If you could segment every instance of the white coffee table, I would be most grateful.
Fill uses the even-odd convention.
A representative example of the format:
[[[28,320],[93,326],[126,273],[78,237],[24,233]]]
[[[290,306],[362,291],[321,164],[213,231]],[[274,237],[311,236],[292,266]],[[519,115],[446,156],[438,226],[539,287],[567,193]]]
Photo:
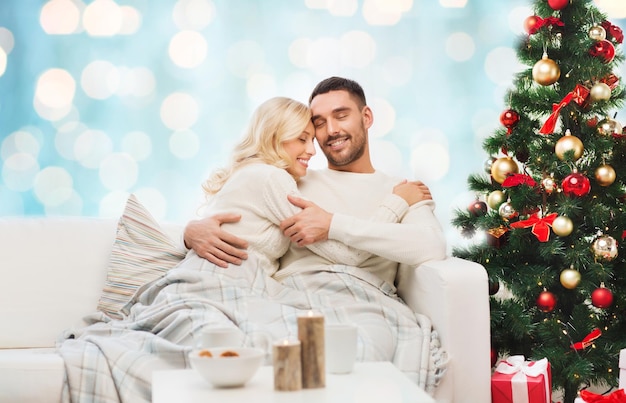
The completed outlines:
[[[326,388],[306,389],[290,392],[276,392],[273,387],[273,367],[264,365],[244,387],[229,389],[215,389],[203,379],[192,369],[157,371],[153,372],[153,388],[152,393],[153,403],[204,403],[209,402],[232,403],[252,402],[259,403],[348,403],[352,402],[367,403],[435,403],[435,400],[415,384],[404,374],[389,362],[371,362],[367,363],[356,363],[353,373],[341,375],[326,374]]]

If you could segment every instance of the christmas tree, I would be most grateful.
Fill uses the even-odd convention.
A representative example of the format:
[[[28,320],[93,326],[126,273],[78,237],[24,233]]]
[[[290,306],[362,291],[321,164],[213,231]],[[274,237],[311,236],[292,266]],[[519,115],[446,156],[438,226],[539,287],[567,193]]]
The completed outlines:
[[[469,175],[468,186],[477,196],[467,209],[457,210],[452,223],[473,241],[454,249],[453,255],[481,263],[489,273],[491,300],[492,364],[495,356],[523,355],[532,361],[546,357],[551,365],[553,390],[563,394],[565,403],[573,402],[579,391],[591,385],[618,386],[618,351],[626,346],[626,252],[622,242],[626,234],[626,137],[614,111],[622,106],[626,94],[614,68],[625,59],[620,47],[624,36],[590,0],[534,0],[533,14],[526,19],[517,50],[518,60],[528,67],[514,77],[512,86],[506,95],[498,129],[484,141],[483,148],[488,155],[483,172]]]

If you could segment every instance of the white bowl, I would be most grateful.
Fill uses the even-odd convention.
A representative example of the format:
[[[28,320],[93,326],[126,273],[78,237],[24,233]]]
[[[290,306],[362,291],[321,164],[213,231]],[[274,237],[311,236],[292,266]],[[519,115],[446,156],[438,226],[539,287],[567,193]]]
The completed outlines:
[[[218,348],[194,349],[189,353],[189,357],[191,365],[200,375],[212,385],[219,388],[238,387],[242,386],[252,378],[259,368],[264,360],[265,356],[264,350],[258,348],[246,347],[216,347]],[[226,351],[237,353],[238,356],[221,356]],[[209,351],[213,357],[200,356],[201,351]]]

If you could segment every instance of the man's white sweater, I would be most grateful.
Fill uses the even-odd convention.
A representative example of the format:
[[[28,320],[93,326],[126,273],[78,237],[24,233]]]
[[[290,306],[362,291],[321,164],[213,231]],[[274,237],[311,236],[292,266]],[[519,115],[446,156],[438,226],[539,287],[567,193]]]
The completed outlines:
[[[357,266],[393,285],[399,263],[415,266],[427,261],[445,258],[446,250],[445,238],[440,224],[434,214],[435,203],[431,200],[419,202],[410,207],[401,197],[392,194],[393,187],[399,183],[400,179],[391,177],[379,171],[369,174],[344,172],[325,169],[321,170],[309,170],[306,176],[299,181],[298,188],[303,196],[329,212],[334,213],[328,239],[339,241],[351,247],[365,251],[372,255]],[[278,280],[295,272],[316,270],[333,263],[324,257],[316,254],[310,249],[291,244],[280,262],[280,270],[273,276]],[[388,210],[387,219],[381,219],[381,211]]]

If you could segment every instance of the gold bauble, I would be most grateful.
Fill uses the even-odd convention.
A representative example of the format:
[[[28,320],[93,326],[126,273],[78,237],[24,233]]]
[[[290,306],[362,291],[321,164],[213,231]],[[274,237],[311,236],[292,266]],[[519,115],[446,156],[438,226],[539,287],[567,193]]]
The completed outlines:
[[[568,289],[574,289],[579,285],[581,280],[581,276],[579,271],[572,268],[570,268],[562,271],[560,275],[560,281],[563,286]]]
[[[615,181],[616,177],[616,173],[613,167],[607,164],[603,164],[596,169],[595,174],[595,178],[600,186],[610,186]]]
[[[603,27],[598,25],[594,25],[588,32],[588,34],[589,38],[597,41],[601,41],[606,39],[606,31]]]
[[[514,174],[519,172],[519,168],[516,162],[510,157],[502,157],[497,159],[493,163],[491,167],[491,175],[495,181],[501,184],[505,181],[509,174],[513,173]]]
[[[603,261],[608,262],[613,260],[618,254],[618,246],[617,242],[613,237],[606,235],[599,235],[593,242],[591,248],[594,255],[599,261]]]
[[[574,161],[578,160],[582,155],[584,151],[584,146],[581,140],[575,136],[571,135],[568,129],[565,135],[558,140],[555,145],[555,153],[560,160],[564,160],[567,151],[574,151]]]
[[[574,227],[571,219],[565,216],[559,216],[555,218],[552,224],[552,231],[558,236],[562,236],[562,237],[570,235],[572,232]]]
[[[609,100],[611,96],[611,89],[606,83],[600,82],[596,82],[590,90],[590,97],[592,101]]]
[[[532,70],[532,76],[534,81],[541,85],[546,86],[551,85],[558,81],[560,77],[560,69],[556,62],[551,59],[549,59],[547,53],[544,53],[542,59],[536,62]]]
[[[608,117],[599,122],[597,126],[597,130],[599,134],[608,136],[612,136],[613,134],[617,134],[622,135],[622,125],[617,121]]]
[[[494,210],[500,209],[499,208],[499,206],[506,200],[506,196],[503,192],[499,190],[496,190],[492,192],[487,196],[487,202],[488,206]]]

